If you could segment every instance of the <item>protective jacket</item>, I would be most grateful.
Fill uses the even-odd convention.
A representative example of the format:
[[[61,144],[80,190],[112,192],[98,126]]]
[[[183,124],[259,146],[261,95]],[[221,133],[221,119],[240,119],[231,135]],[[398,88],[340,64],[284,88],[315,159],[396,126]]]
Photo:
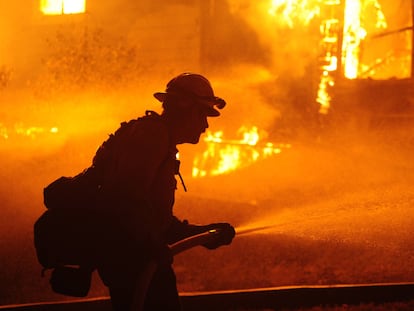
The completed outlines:
[[[114,232],[124,239],[130,240],[140,248],[141,255],[155,258],[159,255],[159,251],[167,244],[194,233],[193,226],[188,225],[186,221],[182,222],[173,215],[174,198],[177,182],[175,177],[179,169],[179,161],[175,158],[178,151],[175,145],[171,142],[166,124],[160,116],[154,112],[147,112],[145,116],[138,119],[122,123],[120,128],[104,142],[97,152],[93,160],[93,165],[99,173],[100,189],[99,201],[97,205],[107,217],[108,227]]]

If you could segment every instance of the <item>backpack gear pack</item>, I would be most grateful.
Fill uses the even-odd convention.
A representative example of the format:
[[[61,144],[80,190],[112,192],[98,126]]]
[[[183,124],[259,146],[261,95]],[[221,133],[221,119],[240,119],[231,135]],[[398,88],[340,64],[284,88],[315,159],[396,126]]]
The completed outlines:
[[[74,177],[69,177],[63,176],[54,181],[46,187],[45,187],[43,191],[44,205],[49,209],[69,209],[90,208],[95,206],[99,195],[100,185],[96,168],[92,166]]]
[[[91,166],[79,174],[73,177],[61,176],[43,189],[44,203],[47,209],[37,220],[34,225],[34,242],[37,258],[43,269],[42,276],[45,269],[52,269],[50,283],[53,291],[67,296],[83,297],[87,295],[89,291],[92,273],[96,267],[96,263],[105,247],[102,243],[105,232],[105,222],[103,214],[98,205],[101,188],[102,173],[107,164],[111,162],[113,151],[118,144],[128,140],[131,127],[136,122],[143,119],[158,119],[158,114],[151,112],[146,112],[146,116],[127,122],[123,122],[118,130],[107,139],[98,149],[93,159]]]
[[[34,242],[37,258],[39,262],[43,267],[42,276],[47,269],[52,269],[50,283],[54,292],[61,294],[78,297],[82,297],[86,296],[89,290],[91,276],[96,264],[100,251],[99,243],[102,239],[102,233],[103,227],[99,222],[96,210],[89,209],[49,209],[41,215],[34,225]]]

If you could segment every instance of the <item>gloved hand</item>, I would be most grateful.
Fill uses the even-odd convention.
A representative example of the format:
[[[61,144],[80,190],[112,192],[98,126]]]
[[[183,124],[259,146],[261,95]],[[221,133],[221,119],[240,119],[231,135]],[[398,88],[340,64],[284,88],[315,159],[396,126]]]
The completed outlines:
[[[217,234],[212,235],[212,240],[202,245],[208,249],[215,249],[219,247],[220,246],[232,244],[231,243],[235,235],[235,231],[233,227],[228,223],[214,223],[206,226],[207,230],[217,230]]]

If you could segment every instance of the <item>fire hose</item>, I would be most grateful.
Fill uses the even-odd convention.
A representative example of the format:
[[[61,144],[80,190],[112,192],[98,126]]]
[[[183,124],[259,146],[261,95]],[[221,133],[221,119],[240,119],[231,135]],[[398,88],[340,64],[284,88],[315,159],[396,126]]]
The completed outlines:
[[[169,246],[172,256],[178,255],[178,254],[194,247],[208,243],[214,239],[217,234],[221,234],[219,229],[213,229],[205,232],[188,237],[177,242]],[[150,261],[148,265],[144,271],[143,275],[138,282],[135,293],[132,305],[131,311],[138,311],[143,310],[144,303],[147,290],[154,274],[157,268],[157,263],[154,261]],[[242,235],[265,230],[275,227],[274,225],[270,226],[264,226],[252,228],[245,228],[237,231],[237,235]]]
[[[133,301],[131,307],[131,311],[139,311],[143,310],[144,304],[145,299],[148,287],[157,268],[157,264],[154,260],[148,263],[148,264],[142,276],[139,280],[137,284]],[[217,229],[213,229],[196,235],[194,235],[179,241],[169,246],[170,249],[173,256],[185,251],[196,246],[202,245],[211,241],[215,238],[215,236],[221,232]]]

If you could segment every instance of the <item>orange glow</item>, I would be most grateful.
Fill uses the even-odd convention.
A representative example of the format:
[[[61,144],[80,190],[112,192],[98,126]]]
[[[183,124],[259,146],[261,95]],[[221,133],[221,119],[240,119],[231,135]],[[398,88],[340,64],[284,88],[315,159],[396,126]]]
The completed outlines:
[[[323,114],[327,114],[329,110],[331,98],[328,91],[328,86],[332,86],[334,85],[334,81],[332,75],[331,77],[329,73],[327,70],[322,73],[320,80],[319,87],[317,94],[317,102],[320,104],[319,113]]]
[[[360,48],[361,44],[367,35],[367,31],[363,27],[361,19],[365,8],[370,5],[374,6],[376,10],[376,15],[375,28],[386,28],[387,24],[385,20],[385,17],[377,0],[368,1],[363,3],[361,0],[347,0],[344,4],[344,15],[343,26],[341,30],[339,17],[329,16],[321,21],[320,31],[322,36],[321,44],[324,55],[322,59],[321,73],[318,92],[316,101],[320,104],[319,112],[326,115],[329,111],[331,98],[329,94],[329,87],[335,86],[335,73],[338,69],[338,58],[341,58],[343,74],[347,79],[354,79],[358,77],[364,65],[360,64]],[[339,10],[341,3],[340,1],[325,1],[325,5],[329,6],[333,9]],[[340,32],[342,32],[342,45],[340,48],[339,43]],[[341,50],[341,54],[337,53]]]
[[[41,0],[40,5],[40,11],[46,15],[74,14],[81,13],[85,13],[85,0]]]
[[[52,134],[56,134],[59,133],[59,129],[56,127],[52,127],[48,129],[42,127],[32,126],[25,126],[21,123],[18,123],[14,125],[13,129],[10,129],[1,123],[0,124],[0,138],[4,139],[8,139],[14,136],[15,135],[23,137],[27,137],[33,139],[42,134],[48,133]]]
[[[0,122],[0,137],[4,139],[8,139],[9,137],[8,131],[6,127],[4,127]]]
[[[361,23],[360,17],[361,11],[361,0],[347,0],[345,6],[344,32],[344,36],[342,48],[343,52],[342,55],[344,67],[344,76],[348,78],[353,79],[357,78],[358,74],[359,60],[359,49],[361,41],[366,37],[366,31],[362,28]]]
[[[275,145],[271,142],[261,143],[258,127],[254,126],[250,128],[243,126],[238,130],[238,134],[243,138],[236,140],[224,140],[222,131],[213,132],[207,132],[207,136],[204,140],[208,146],[201,156],[196,156],[193,164],[192,177],[198,177],[210,176],[225,174],[247,166],[260,159],[264,159],[268,157],[281,152],[282,148],[290,148],[290,145],[284,144]]]
[[[360,48],[361,42],[367,37],[367,32],[362,23],[361,16],[363,16],[364,6],[373,5],[376,10],[376,15],[375,28],[387,28],[387,24],[385,17],[377,0],[371,0],[366,3],[359,0],[348,0],[345,2],[344,23],[342,51],[342,59],[344,75],[346,78],[353,79],[357,78],[361,70],[360,59]]]
[[[269,10],[269,14],[275,17],[281,18],[291,29],[297,24],[300,26],[308,26],[312,20],[318,17],[321,18],[320,26],[321,40],[321,62],[322,60],[321,72],[317,94],[316,102],[320,104],[319,112],[327,115],[330,105],[331,98],[327,89],[334,85],[334,78],[332,73],[336,72],[338,68],[338,59],[339,55],[337,55],[339,38],[340,34],[339,19],[334,16],[321,16],[321,7],[329,9],[324,11],[333,12],[342,3],[338,0],[327,0],[323,1],[309,0],[273,0]]]
[[[343,76],[349,79],[354,79],[358,77],[365,66],[360,64],[361,54],[361,44],[368,34],[363,24],[373,23],[376,29],[381,28],[387,28],[387,23],[379,2],[375,0],[361,1],[363,0],[347,0],[343,1],[337,0],[273,0],[268,11],[270,15],[282,21],[291,28],[295,26],[308,26],[313,19],[317,17],[321,19],[320,23],[321,43],[321,60],[319,86],[316,100],[320,105],[319,113],[323,114],[327,114],[329,110],[331,98],[329,94],[329,88],[335,85],[335,74],[338,69],[338,61],[341,61]],[[367,10],[374,8],[375,12],[375,21],[371,20],[363,20],[362,17]],[[322,16],[321,12],[330,12],[331,16]],[[340,46],[340,37],[342,37],[342,46]]]
[[[339,20],[333,13],[332,16],[327,16],[321,22],[320,27],[322,54],[321,60],[322,60],[321,72],[316,101],[320,104],[319,113],[323,114],[327,114],[329,110],[331,98],[329,94],[328,88],[334,86],[335,83],[333,73],[337,71],[338,67],[338,45],[340,33]],[[330,1],[323,4],[331,8],[330,12],[335,12],[335,8],[337,11],[340,4],[340,1]]]
[[[293,28],[295,24],[299,23],[306,26],[310,23],[312,19],[320,14],[320,9],[317,3],[319,1],[299,0],[272,0],[268,13],[273,16],[281,16],[285,23],[291,28]]]

